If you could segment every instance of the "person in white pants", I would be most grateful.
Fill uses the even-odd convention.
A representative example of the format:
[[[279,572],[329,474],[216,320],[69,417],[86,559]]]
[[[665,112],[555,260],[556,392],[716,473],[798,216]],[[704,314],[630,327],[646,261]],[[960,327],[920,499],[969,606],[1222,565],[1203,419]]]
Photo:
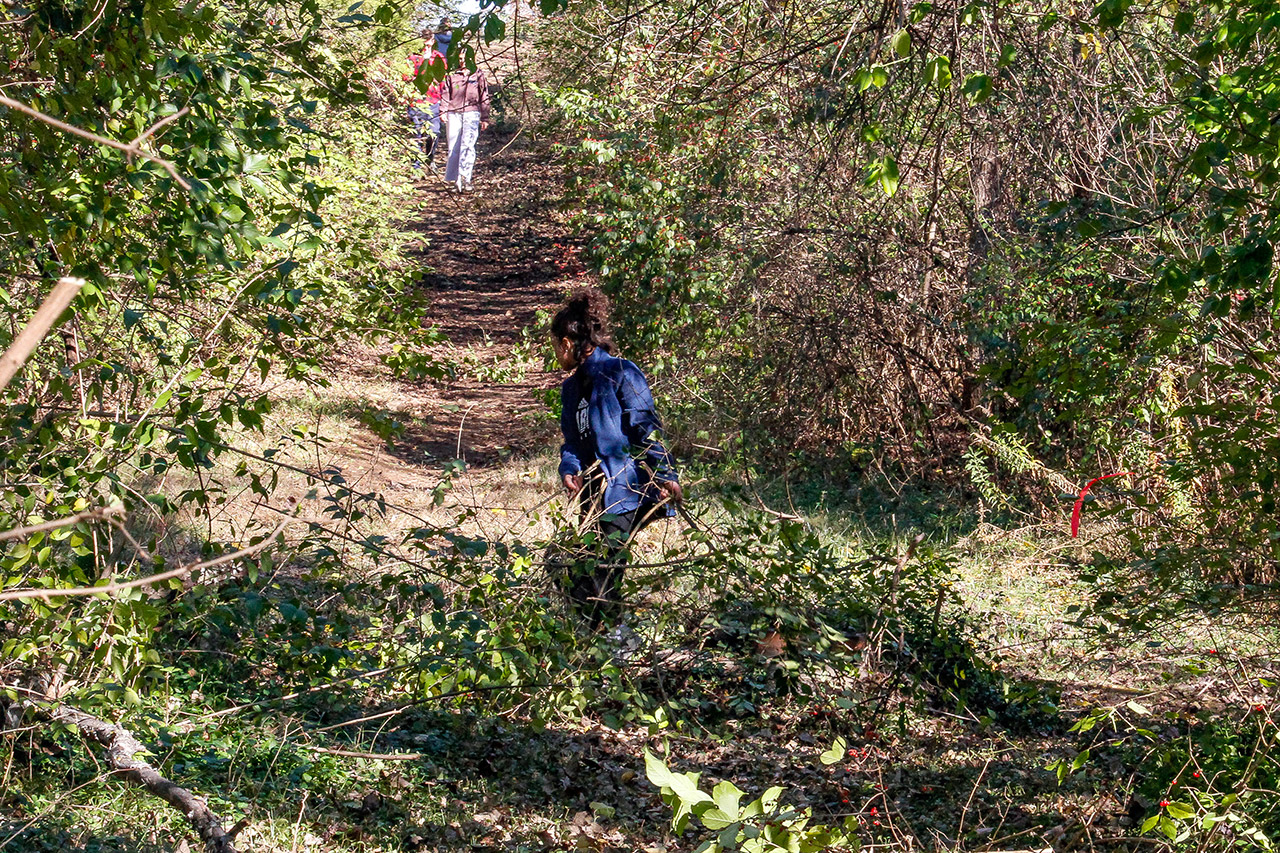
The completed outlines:
[[[459,192],[471,190],[476,153],[475,148],[480,131],[487,129],[490,110],[490,99],[487,81],[483,71],[478,70],[472,73],[460,68],[443,80],[441,102],[442,117],[447,123],[448,156],[444,180],[454,185]]]

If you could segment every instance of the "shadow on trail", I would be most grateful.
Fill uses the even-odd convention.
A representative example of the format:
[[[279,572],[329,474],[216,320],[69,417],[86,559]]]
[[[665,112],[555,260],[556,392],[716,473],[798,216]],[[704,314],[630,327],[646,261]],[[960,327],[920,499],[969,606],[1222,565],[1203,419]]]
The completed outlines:
[[[539,313],[555,307],[565,291],[581,281],[564,262],[570,240],[558,209],[563,183],[558,168],[538,145],[507,134],[482,133],[473,193],[459,194],[436,173],[424,172],[417,185],[421,204],[406,229],[418,237],[412,250],[424,269],[417,283],[422,327],[438,329],[445,340],[424,346],[408,356],[426,361],[422,375],[396,370],[410,414],[385,450],[405,462],[439,467],[461,457],[469,466],[484,468],[549,447],[555,444],[555,428],[543,396],[560,382],[560,375],[544,370],[546,336],[539,324]],[[367,365],[373,379],[386,372],[380,365]]]
[[[556,167],[547,163],[545,152],[510,137],[489,133],[481,136],[473,193],[457,194],[436,172],[419,182],[424,212],[409,230],[421,234],[427,245],[418,252],[427,268],[418,285],[432,298],[425,324],[437,324],[455,346],[518,342],[522,330],[534,323],[537,311],[554,305],[570,282],[556,263],[555,244],[564,242],[564,226],[556,215],[561,183]]]

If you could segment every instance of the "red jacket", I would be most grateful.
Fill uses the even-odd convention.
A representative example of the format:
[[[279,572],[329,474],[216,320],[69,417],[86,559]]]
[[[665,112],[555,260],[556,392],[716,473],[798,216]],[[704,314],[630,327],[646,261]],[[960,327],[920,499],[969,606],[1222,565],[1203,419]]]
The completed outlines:
[[[439,61],[442,65],[445,61],[445,57],[437,51],[432,50],[429,60],[424,54],[415,54],[408,57],[411,67],[411,71],[403,76],[406,81],[412,81],[419,73],[423,63],[434,64]],[[441,85],[439,80],[431,83],[424,96],[417,94],[416,87],[414,90],[415,94],[410,96],[409,101],[410,105],[433,104],[441,101]]]

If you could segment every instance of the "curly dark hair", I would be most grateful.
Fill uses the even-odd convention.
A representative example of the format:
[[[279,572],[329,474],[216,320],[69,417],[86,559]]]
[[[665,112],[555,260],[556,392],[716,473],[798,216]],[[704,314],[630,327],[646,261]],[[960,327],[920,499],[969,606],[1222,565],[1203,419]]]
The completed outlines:
[[[566,338],[575,343],[575,355],[580,362],[585,356],[588,348],[599,348],[610,354],[616,354],[617,346],[612,337],[609,318],[610,306],[608,298],[599,289],[592,287],[582,287],[574,290],[567,296],[564,304],[553,317],[551,324],[551,332],[557,339]]]

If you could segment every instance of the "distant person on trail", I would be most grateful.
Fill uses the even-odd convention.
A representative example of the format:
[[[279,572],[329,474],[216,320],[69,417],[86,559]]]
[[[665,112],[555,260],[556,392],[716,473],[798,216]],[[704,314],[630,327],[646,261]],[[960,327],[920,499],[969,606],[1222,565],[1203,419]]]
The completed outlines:
[[[446,167],[445,180],[453,184],[459,192],[471,190],[477,140],[480,132],[487,129],[490,112],[490,97],[488,83],[483,70],[472,72],[457,68],[446,77],[442,85],[442,114],[446,123],[448,144],[448,158]]]
[[[408,56],[409,70],[403,77],[410,85],[407,114],[414,127],[417,156],[412,165],[416,169],[422,168],[424,161],[429,164],[436,149],[441,130],[441,82],[432,82],[425,93],[419,92],[414,81],[420,72],[424,73],[423,64],[445,63],[444,57],[430,47],[430,33],[424,30],[423,35],[425,42],[423,52]]]
[[[561,427],[564,439],[559,470],[563,486],[578,505],[584,527],[601,537],[593,559],[578,552],[566,578],[567,594],[594,631],[599,629],[605,618],[616,619],[620,611],[622,575],[632,537],[655,519],[674,515],[674,504],[684,499],[672,458],[661,441],[662,429],[645,376],[635,364],[616,355],[616,347],[609,330],[609,305],[606,296],[595,288],[580,288],[571,293],[551,322],[554,352],[562,368],[575,371],[562,383]]]
[[[447,58],[453,34],[447,17],[439,19],[440,20],[433,37],[435,41],[435,50]]]

